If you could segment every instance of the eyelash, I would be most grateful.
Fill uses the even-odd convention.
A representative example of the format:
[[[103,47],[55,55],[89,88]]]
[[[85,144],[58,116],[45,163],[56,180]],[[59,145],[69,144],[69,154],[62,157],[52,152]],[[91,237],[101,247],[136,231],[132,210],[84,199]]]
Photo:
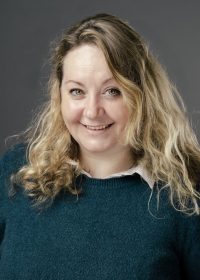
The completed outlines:
[[[105,93],[108,92],[109,92],[112,94],[107,94],[110,96],[117,96],[121,95],[121,91],[119,89],[115,88],[110,88],[106,90]],[[110,92],[112,91],[114,91],[114,95],[113,93]]]
[[[110,88],[108,89],[102,94],[110,96],[112,97],[121,95],[121,91],[117,88]],[[73,88],[69,90],[69,93],[73,96],[79,96],[83,94],[83,91],[81,89],[75,88]],[[113,92],[114,90],[114,94]]]
[[[77,88],[74,88],[70,90],[69,93],[74,96],[79,96],[84,92],[82,90]],[[79,92],[77,95],[77,90]]]

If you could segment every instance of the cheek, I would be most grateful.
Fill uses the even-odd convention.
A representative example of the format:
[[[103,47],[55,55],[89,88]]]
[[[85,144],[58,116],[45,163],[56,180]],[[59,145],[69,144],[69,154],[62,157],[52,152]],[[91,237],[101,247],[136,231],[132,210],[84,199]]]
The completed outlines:
[[[124,126],[127,124],[129,117],[128,109],[126,105],[122,104],[118,104],[118,106],[113,107],[111,112],[113,120],[115,120],[119,125]]]
[[[81,114],[81,110],[77,107],[79,106],[75,106],[75,104],[71,104],[70,102],[66,101],[62,101],[61,104],[61,111],[63,119],[66,125],[68,126],[79,121]]]
[[[127,124],[129,117],[129,112],[127,107],[126,107],[123,112],[122,121],[123,123]]]

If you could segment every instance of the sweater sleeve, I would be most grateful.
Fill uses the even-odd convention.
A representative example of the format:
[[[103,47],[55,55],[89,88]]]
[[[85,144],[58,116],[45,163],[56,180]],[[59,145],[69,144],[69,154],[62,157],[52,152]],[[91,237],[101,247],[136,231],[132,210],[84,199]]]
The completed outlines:
[[[1,157],[0,162],[0,245],[3,239],[5,227],[5,217],[3,212],[4,206],[4,190],[3,183],[4,179],[3,164],[3,160]]]
[[[181,251],[182,267],[183,275],[183,279],[194,280],[199,280],[200,278],[200,216],[195,215],[197,216],[186,216],[181,220],[182,226],[181,224],[179,232]]]
[[[6,225],[6,219],[7,213],[9,210],[9,195],[8,197],[9,190],[10,178],[11,174],[12,174],[18,171],[21,166],[25,164],[25,145],[23,144],[18,144],[7,151],[0,159],[0,244],[2,242]]]

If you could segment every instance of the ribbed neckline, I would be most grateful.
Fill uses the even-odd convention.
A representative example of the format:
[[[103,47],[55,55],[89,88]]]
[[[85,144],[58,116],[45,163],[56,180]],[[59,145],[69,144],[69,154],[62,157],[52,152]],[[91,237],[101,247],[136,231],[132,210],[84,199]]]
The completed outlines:
[[[136,174],[119,177],[109,178],[105,179],[91,178],[84,174],[80,175],[77,179],[77,183],[76,184],[78,188],[81,187],[83,187],[89,190],[94,191],[108,190],[117,189],[122,189],[128,187],[129,187],[140,184],[144,184],[149,188],[148,184],[139,176],[141,175],[134,173]]]

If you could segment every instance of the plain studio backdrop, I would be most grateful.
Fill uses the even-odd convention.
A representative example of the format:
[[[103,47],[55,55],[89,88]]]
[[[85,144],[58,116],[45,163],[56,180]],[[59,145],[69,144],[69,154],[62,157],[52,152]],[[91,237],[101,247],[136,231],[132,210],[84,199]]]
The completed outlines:
[[[200,1],[196,0],[186,1],[180,0],[156,1],[140,0],[136,1],[132,0],[115,1],[97,0],[86,1],[48,0],[1,0],[0,11],[0,72],[0,126],[1,130],[0,137],[0,154],[6,149],[4,142],[6,137],[19,133],[27,127],[36,109],[46,98],[46,85],[49,72],[48,64],[50,43],[61,35],[61,32],[75,22],[87,16],[102,12],[114,14],[126,20],[140,33],[149,45],[154,54],[164,66],[170,78],[177,87],[184,100],[192,126],[200,140],[200,126],[199,122],[200,116],[200,69]]]

